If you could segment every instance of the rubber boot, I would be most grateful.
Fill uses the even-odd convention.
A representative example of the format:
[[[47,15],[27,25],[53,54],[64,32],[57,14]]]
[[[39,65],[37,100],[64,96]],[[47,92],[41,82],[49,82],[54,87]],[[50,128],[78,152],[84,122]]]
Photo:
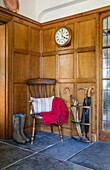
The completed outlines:
[[[19,130],[20,126],[20,117],[17,115],[13,115],[13,140],[17,142],[22,144],[26,143],[26,142],[22,136],[21,135]]]
[[[27,141],[25,142],[29,142],[31,140],[27,137],[26,136],[24,133],[24,126],[25,122],[26,114],[22,115],[24,114],[18,114],[20,118],[20,133],[22,137]]]

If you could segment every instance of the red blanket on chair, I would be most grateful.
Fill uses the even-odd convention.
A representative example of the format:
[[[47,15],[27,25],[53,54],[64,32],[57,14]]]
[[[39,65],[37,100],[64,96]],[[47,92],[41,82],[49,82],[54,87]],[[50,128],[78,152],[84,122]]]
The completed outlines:
[[[62,125],[63,122],[67,123],[68,119],[69,111],[68,111],[66,106],[63,100],[63,99],[56,97],[53,99],[52,106],[52,110],[49,112],[41,112],[40,114],[43,118],[44,124],[46,125],[54,123],[58,121],[58,120],[60,121],[60,125]]]

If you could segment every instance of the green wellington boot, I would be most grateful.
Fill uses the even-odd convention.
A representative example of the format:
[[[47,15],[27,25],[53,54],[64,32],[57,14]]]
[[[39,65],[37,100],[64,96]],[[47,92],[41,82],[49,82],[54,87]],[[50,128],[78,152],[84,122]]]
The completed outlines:
[[[18,114],[20,118],[20,133],[22,137],[27,141],[25,142],[29,142],[31,140],[27,137],[26,136],[24,133],[24,127],[26,115],[25,113],[24,115],[20,113],[21,114]]]
[[[13,115],[13,140],[19,143],[24,144],[26,143],[26,140],[21,136],[20,132],[19,128],[20,130],[20,117],[17,115]]]

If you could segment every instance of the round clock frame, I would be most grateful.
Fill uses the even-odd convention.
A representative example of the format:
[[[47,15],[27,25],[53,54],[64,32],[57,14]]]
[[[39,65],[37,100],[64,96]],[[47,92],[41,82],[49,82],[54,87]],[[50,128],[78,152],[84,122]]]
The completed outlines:
[[[66,27],[67,26],[63,26],[61,27],[60,27],[56,30],[54,38],[55,39],[55,43],[60,47],[64,47],[69,45],[71,40],[71,29]],[[65,29],[66,32],[64,32]]]

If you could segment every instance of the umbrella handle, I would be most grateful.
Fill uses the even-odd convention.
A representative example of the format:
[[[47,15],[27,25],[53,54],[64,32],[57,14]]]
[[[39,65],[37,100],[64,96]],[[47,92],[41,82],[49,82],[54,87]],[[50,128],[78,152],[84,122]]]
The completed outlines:
[[[88,97],[90,97],[92,91],[93,94],[94,90],[94,86],[90,86],[92,87],[89,87],[88,92]]]
[[[85,94],[87,97],[88,89],[88,88],[78,88],[78,90],[85,90]]]

